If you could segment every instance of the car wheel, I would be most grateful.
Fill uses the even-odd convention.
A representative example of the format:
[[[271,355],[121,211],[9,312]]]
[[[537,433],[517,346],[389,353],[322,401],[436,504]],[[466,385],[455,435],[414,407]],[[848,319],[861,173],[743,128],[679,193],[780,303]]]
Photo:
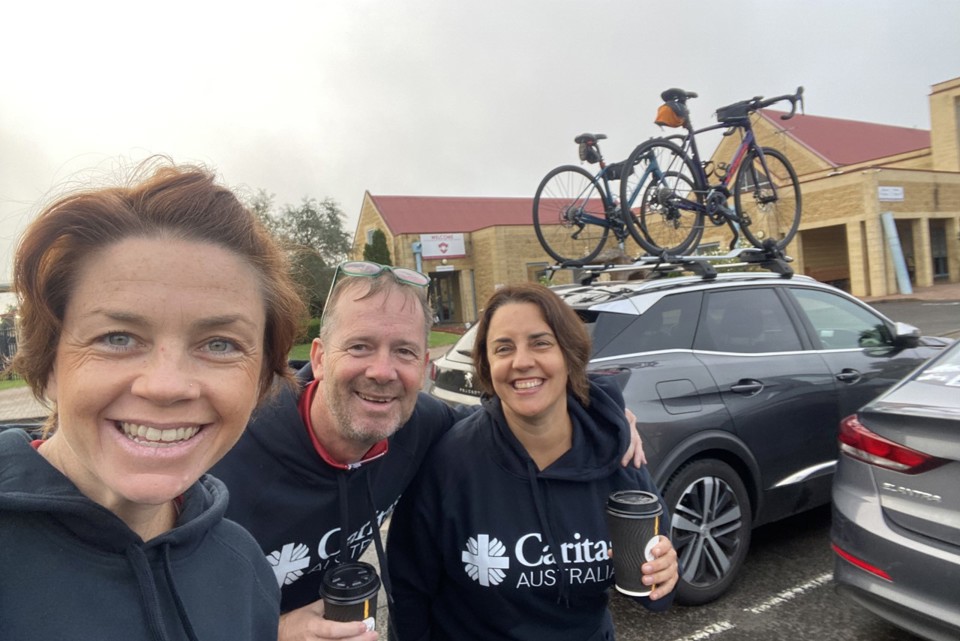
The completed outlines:
[[[744,484],[734,469],[724,462],[713,459],[704,459],[691,462],[678,470],[668,482],[664,495],[672,516],[670,538],[677,552],[681,570],[681,576],[676,588],[676,602],[687,605],[698,605],[715,600],[727,590],[741,569],[749,546],[752,526],[751,506]]]

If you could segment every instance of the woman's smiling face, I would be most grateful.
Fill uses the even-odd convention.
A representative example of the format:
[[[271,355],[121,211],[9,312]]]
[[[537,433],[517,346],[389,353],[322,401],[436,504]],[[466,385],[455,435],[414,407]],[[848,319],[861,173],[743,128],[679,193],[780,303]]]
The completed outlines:
[[[180,495],[229,450],[241,436],[257,398],[263,358],[265,327],[265,305],[259,273],[240,256],[213,243],[172,239],[127,238],[98,251],[81,264],[68,302],[46,393],[58,411],[57,430],[41,449],[88,497],[118,513],[132,505],[160,505]]]
[[[566,416],[566,394],[568,374],[564,357],[553,331],[545,319],[542,311],[536,304],[524,302],[511,302],[499,307],[490,318],[486,347],[492,385],[497,396],[501,399],[507,420],[518,419],[529,421],[556,420]]]

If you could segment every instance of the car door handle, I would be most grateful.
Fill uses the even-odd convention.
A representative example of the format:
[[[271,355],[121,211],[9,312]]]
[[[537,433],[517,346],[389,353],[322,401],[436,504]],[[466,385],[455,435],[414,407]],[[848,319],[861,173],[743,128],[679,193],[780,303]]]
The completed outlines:
[[[840,373],[835,376],[836,380],[846,383],[856,383],[862,378],[862,374],[857,370],[849,368],[844,368]]]
[[[752,379],[742,379],[737,383],[731,386],[730,390],[735,393],[748,396],[756,394],[763,390],[764,386],[762,382]]]

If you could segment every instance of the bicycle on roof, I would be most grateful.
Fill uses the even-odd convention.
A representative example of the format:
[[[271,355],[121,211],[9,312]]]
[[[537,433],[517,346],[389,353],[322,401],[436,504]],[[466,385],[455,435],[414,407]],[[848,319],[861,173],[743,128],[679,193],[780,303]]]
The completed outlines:
[[[623,162],[608,164],[603,159],[598,142],[607,138],[604,134],[583,133],[575,138],[581,160],[593,164],[599,164],[600,170],[594,176],[580,166],[562,165],[548,172],[539,185],[533,203],[533,224],[538,239],[544,250],[562,266],[579,266],[590,262],[599,255],[612,231],[621,249],[630,234],[622,216],[611,182],[619,180]]]
[[[698,94],[680,89],[669,89],[660,94],[665,103],[659,108],[656,123],[664,126],[685,128],[687,133],[652,139],[640,144],[625,161],[626,172],[620,183],[620,200],[627,228],[639,245],[653,256],[678,255],[695,250],[703,234],[706,220],[715,225],[729,224],[734,236],[730,244],[731,251],[740,243],[740,231],[754,247],[781,252],[796,235],[801,215],[801,192],[796,172],[784,154],[776,149],[758,145],[750,118],[752,113],[782,101],[790,101],[791,111],[779,117],[784,120],[794,117],[798,101],[803,107],[803,87],[798,87],[797,92],[766,99],[760,96],[723,107],[715,111],[719,123],[694,131],[686,102]],[[696,141],[697,134],[725,128],[724,136],[739,132],[741,140],[729,163],[721,163],[714,169],[712,161],[701,161]],[[718,178],[720,182],[710,183],[711,176]],[[727,203],[732,194],[733,208]]]

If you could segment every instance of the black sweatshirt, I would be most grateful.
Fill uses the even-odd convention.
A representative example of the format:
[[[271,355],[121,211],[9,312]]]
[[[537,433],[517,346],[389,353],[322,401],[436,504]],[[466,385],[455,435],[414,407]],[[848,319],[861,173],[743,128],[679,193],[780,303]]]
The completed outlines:
[[[506,424],[499,399],[487,399],[484,410],[463,420],[439,442],[394,514],[388,540],[389,564],[394,590],[393,622],[400,641],[517,639],[578,641],[614,638],[607,592],[613,581],[612,563],[608,558],[609,539],[604,512],[608,494],[618,489],[642,489],[659,494],[646,468],[622,467],[619,461],[629,442],[629,428],[624,417],[622,396],[612,378],[596,378],[591,385],[589,410],[569,396],[568,405],[573,423],[573,448],[541,472]],[[640,599],[651,610],[667,609],[673,596],[656,601]],[[663,518],[661,533],[669,532],[669,517]]]
[[[74,484],[38,453],[25,432],[10,429],[0,435],[0,640],[13,641],[68,639],[112,639],[128,641],[169,641],[222,639],[259,641],[276,640],[279,612],[279,593],[271,571],[252,537],[239,526],[224,519],[228,494],[222,483],[206,475],[184,493],[176,526],[146,543],[111,511],[85,497]]]
[[[337,564],[359,558],[379,532],[379,526],[391,512],[423,461],[430,446],[461,417],[472,410],[455,411],[436,399],[420,393],[412,417],[388,440],[386,453],[376,459],[340,470],[324,461],[315,449],[298,409],[299,396],[284,387],[277,396],[260,407],[237,445],[211,471],[229,487],[231,498],[227,516],[247,528],[262,547],[282,589],[281,611],[285,612],[317,601],[323,572]],[[308,384],[312,377],[308,365],[297,374],[302,385]],[[348,552],[342,559],[339,553],[345,538]]]

